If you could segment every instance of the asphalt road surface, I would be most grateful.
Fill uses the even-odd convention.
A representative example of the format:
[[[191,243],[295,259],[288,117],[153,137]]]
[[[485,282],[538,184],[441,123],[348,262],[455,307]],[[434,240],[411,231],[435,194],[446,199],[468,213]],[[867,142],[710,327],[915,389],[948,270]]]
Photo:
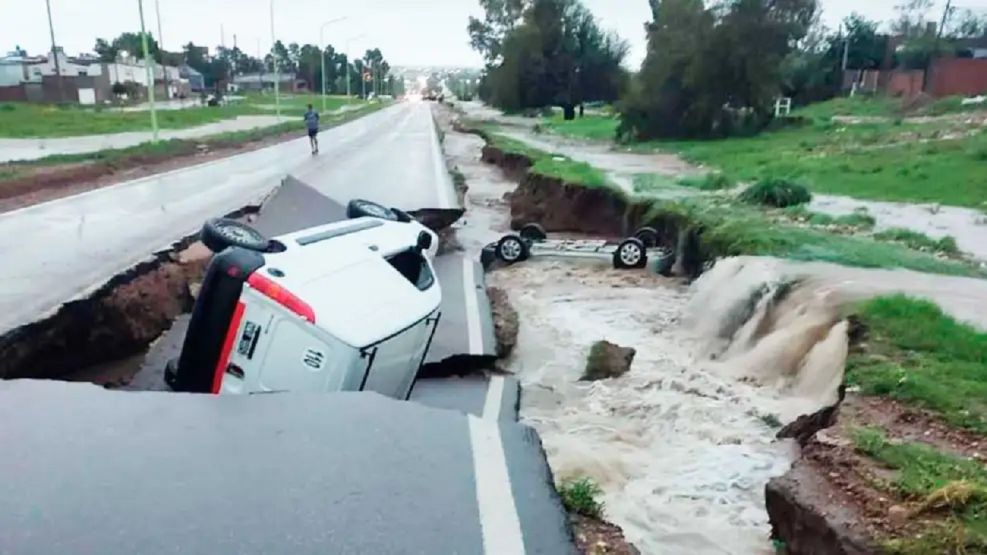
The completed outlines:
[[[428,103],[401,103],[321,134],[321,155],[312,157],[305,137],[260,150],[128,182],[10,212],[0,215],[0,248],[5,262],[0,269],[0,333],[38,320],[57,310],[61,304],[78,298],[175,241],[196,232],[207,218],[231,212],[266,195],[289,173],[304,177],[305,181],[342,203],[359,196],[408,210],[423,208],[449,208],[455,205],[455,195],[444,163]]]
[[[363,393],[311,395],[285,393],[249,396],[218,396],[157,393],[110,392],[91,385],[24,381],[0,382],[0,445],[4,446],[0,464],[0,531],[0,553],[15,555],[62,553],[106,554],[267,553],[319,554],[396,553],[520,555],[573,553],[571,534],[537,436],[530,428],[514,422],[481,418]]]

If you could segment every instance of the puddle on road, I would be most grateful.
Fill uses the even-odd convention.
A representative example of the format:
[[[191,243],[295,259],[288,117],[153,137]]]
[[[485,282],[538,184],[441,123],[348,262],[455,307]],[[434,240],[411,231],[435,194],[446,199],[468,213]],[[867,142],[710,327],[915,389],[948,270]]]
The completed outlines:
[[[949,235],[955,238],[960,249],[981,261],[987,261],[987,214],[973,209],[929,204],[916,204],[861,200],[848,197],[823,195],[816,195],[809,206],[810,210],[836,216],[848,215],[861,208],[865,208],[876,220],[876,232],[891,228],[904,228],[925,234],[935,239]]]

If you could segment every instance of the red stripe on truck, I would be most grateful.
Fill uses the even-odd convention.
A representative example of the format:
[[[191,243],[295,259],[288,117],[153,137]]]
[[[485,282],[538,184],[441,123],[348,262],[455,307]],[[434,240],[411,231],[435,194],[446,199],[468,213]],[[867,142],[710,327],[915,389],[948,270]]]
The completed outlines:
[[[229,327],[227,331],[217,365],[215,369],[212,387],[212,394],[219,394],[225,372],[239,331],[239,329],[245,310],[245,303],[239,302],[236,307],[232,316]]]

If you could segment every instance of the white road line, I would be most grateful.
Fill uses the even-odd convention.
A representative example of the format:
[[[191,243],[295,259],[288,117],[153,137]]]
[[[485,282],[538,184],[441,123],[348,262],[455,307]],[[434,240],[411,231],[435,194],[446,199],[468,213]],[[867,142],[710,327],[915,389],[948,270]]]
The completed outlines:
[[[477,298],[477,289],[475,279],[475,273],[473,261],[467,258],[463,258],[463,279],[464,301],[465,314],[467,323],[467,332],[469,353],[472,355],[483,355],[483,342],[479,310]]]
[[[499,426],[496,422],[485,420],[469,416],[469,425],[474,467],[477,499],[483,540],[484,552],[488,555],[523,555],[525,551],[521,527],[508,473]]]
[[[441,149],[438,133],[435,127],[436,123],[432,114],[431,108],[428,108],[429,119],[432,126],[431,133],[431,139],[433,155],[433,166],[435,174],[435,183],[437,195],[437,199],[440,204],[439,208],[454,208],[457,204],[452,198],[452,190],[451,179],[447,165]]]
[[[499,420],[503,398],[504,385],[505,381],[504,376],[492,376],[489,381],[486,394],[482,416],[486,419],[495,421]]]

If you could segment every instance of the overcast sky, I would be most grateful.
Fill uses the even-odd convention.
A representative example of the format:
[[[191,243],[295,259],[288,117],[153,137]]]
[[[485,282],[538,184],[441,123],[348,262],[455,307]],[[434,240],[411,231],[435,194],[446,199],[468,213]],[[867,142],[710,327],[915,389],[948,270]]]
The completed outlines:
[[[359,53],[371,46],[380,46],[386,58],[396,65],[481,65],[480,57],[469,48],[466,30],[467,18],[480,12],[477,0],[274,0],[276,35],[287,42],[318,42],[320,23],[339,17],[349,17],[346,21],[326,27],[326,40],[341,49],[347,38],[363,34],[367,36],[351,42],[351,53]],[[159,0],[165,49],[173,50],[190,41],[211,47],[220,44],[222,28],[227,46],[232,46],[235,34],[240,47],[253,55],[269,48],[271,37],[268,0]],[[139,30],[138,0],[51,0],[56,39],[71,54],[91,50],[97,36],[110,39],[122,32]],[[50,47],[44,0],[0,0],[0,51],[9,51],[17,44],[33,53],[42,53]],[[644,56],[645,42],[642,24],[649,17],[648,0],[583,0],[607,29],[616,31],[633,45],[630,64],[636,66]],[[855,11],[871,19],[888,20],[894,15],[893,7],[902,0],[822,0],[825,21],[834,28],[843,17]],[[145,20],[151,32],[158,36],[154,0],[144,0]],[[987,0],[958,0],[958,6],[987,10]],[[936,19],[943,8],[944,0],[936,2]]]

